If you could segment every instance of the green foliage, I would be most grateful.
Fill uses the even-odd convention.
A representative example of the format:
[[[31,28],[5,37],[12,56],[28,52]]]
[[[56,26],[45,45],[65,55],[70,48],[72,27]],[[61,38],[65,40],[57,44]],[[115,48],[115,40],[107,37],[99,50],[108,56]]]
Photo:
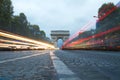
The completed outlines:
[[[18,15],[13,16],[13,8],[11,0],[0,0],[0,29],[11,32],[17,34],[31,38],[37,39],[37,40],[41,39],[43,40],[47,39],[46,36],[45,32],[44,31],[40,31],[40,30],[39,26],[35,24],[36,25],[32,25],[29,23],[28,22],[26,15],[23,13],[21,13]]]
[[[36,39],[42,39],[46,37],[45,34],[45,32],[44,31],[40,31],[40,29],[38,25],[32,25],[29,23],[28,22],[26,17],[24,13],[20,13],[19,16],[14,16],[12,20],[12,32],[17,34],[25,36]]]
[[[39,26],[37,25],[31,25],[33,30],[37,32],[38,31],[40,30]]]
[[[40,31],[42,37],[46,37],[46,35],[44,31]]]
[[[101,20],[96,23],[96,33],[104,32],[115,27],[116,27],[120,26],[120,8],[115,6],[113,3],[107,3],[109,4],[104,4],[100,7],[98,15],[100,16],[101,14],[108,13],[106,12],[114,8],[115,8],[115,10],[104,18],[105,19]],[[109,33],[103,36],[102,37],[106,39],[111,37],[118,36],[120,35],[120,32],[118,31],[114,31],[116,32]],[[106,10],[105,8],[106,6]]]
[[[29,30],[27,23],[28,24],[26,17],[24,14],[25,13],[20,13],[20,15],[18,16],[14,16],[12,20],[12,27],[11,31],[14,33],[16,33],[21,35],[28,36],[28,31],[29,33],[28,29]]]
[[[116,6],[114,4],[110,2],[110,3],[105,4],[107,3],[105,3],[99,8],[98,13],[98,17],[100,18],[101,17],[113,8]]]
[[[96,28],[96,32],[98,33],[102,31],[105,31],[109,29],[117,26],[120,25],[120,8],[116,8],[112,13],[108,15],[102,20],[98,22],[97,21]],[[101,14],[108,13],[106,12],[110,10],[114,7],[117,7],[112,3],[107,3],[109,4],[104,4],[99,8],[99,12],[98,15],[100,16]]]
[[[11,26],[11,22],[12,18],[11,20],[13,12],[13,8],[11,0],[0,0],[0,29],[1,29],[5,30],[10,31]]]

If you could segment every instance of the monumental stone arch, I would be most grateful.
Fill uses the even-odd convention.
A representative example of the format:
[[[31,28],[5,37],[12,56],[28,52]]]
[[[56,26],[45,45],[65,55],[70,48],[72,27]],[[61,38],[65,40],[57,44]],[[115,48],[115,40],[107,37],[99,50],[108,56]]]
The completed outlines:
[[[51,34],[52,43],[54,43],[55,47],[57,47],[57,43],[58,39],[62,39],[64,43],[69,37],[70,36],[70,32],[67,30],[55,30],[51,31],[51,32],[50,36]]]

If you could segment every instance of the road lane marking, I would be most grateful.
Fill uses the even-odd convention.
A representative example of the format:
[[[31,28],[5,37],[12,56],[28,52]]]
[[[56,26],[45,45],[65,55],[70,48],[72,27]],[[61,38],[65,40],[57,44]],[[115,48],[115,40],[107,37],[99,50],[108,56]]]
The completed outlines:
[[[75,73],[70,70],[60,59],[56,56],[55,55],[52,51],[50,51],[50,55],[52,60],[53,60],[53,64],[58,74],[59,80],[82,80],[76,76]]]
[[[0,65],[2,63],[11,62],[12,61],[24,59],[36,56],[41,55],[41,53],[37,54],[35,54],[27,56],[15,58],[13,59],[11,59],[0,61]],[[43,53],[42,52],[42,54],[43,54]]]

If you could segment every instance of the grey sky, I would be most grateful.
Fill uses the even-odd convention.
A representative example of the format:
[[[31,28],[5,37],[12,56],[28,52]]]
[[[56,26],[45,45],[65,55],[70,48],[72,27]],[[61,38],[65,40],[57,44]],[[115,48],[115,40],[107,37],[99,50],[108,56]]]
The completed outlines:
[[[114,4],[118,4],[116,3],[120,1],[118,0],[12,0],[12,1],[14,8],[14,14],[17,15],[21,12],[25,13],[25,14],[27,17],[28,21],[32,24],[38,24],[40,27],[40,29],[45,31],[48,37],[50,37],[50,31],[53,30],[70,30],[71,35],[77,31],[91,20],[93,19],[93,16],[97,15],[98,8],[104,3],[107,2],[113,2]]]

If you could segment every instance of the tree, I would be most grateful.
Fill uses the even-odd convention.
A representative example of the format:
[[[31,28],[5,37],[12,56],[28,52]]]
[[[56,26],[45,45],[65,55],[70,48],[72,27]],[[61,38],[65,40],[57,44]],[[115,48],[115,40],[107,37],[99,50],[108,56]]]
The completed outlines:
[[[19,16],[13,16],[11,24],[12,26],[11,32],[18,34],[20,34],[21,30],[20,23],[19,17],[20,18]]]
[[[98,14],[99,18],[111,10],[113,12],[110,13],[105,17],[101,20],[96,23],[96,33],[104,32],[113,28],[116,27],[120,26],[120,7],[115,6],[113,3],[107,3],[106,5],[106,3],[102,5],[99,9]],[[114,36],[113,33],[109,33],[110,34],[108,34],[103,37]],[[118,32],[117,31],[113,32],[116,34],[118,34]]]
[[[13,8],[11,0],[0,0],[0,29],[11,32],[17,34],[31,38],[38,39],[44,39],[42,40],[46,39],[46,35],[44,31],[40,31],[40,29],[38,25],[32,25],[29,23],[28,22],[26,15],[23,13],[21,13],[18,15],[13,16]]]
[[[30,35],[30,29],[29,28],[27,19],[24,13],[20,13],[19,16],[14,16],[12,20],[12,32],[15,33],[25,36],[29,37]],[[13,31],[13,29],[14,29],[14,30]]]
[[[40,36],[40,30],[38,25],[30,25],[30,27],[29,27],[31,32],[34,37],[36,37]]]
[[[9,31],[11,30],[11,20],[13,13],[13,8],[11,0],[0,0],[0,29],[6,30]]]
[[[19,21],[20,19],[20,26],[22,29],[21,33],[22,32],[21,34],[25,36],[28,36],[29,33],[27,32],[29,32],[28,23],[26,16],[24,13],[20,13],[19,16],[20,16]]]
[[[104,4],[99,8],[99,10],[98,10],[98,16],[99,16],[99,18],[106,14],[106,13],[109,12],[110,10],[113,10],[110,14],[107,15],[106,16],[105,18],[103,18],[103,20],[101,20],[96,23],[96,30],[97,30],[97,32],[100,32],[100,31],[105,31],[111,28],[117,26],[120,23],[119,21],[120,21],[120,8],[117,8],[113,3],[108,3],[107,4],[106,3]],[[114,9],[114,10],[113,10]]]
[[[34,31],[36,31],[36,32],[40,30],[39,26],[37,25],[32,25]]]
[[[45,32],[43,30],[39,32],[41,32],[41,37],[45,38],[46,36]]]
[[[99,8],[98,13],[98,17],[100,18],[101,17],[113,8],[116,6],[114,4],[110,2],[111,3],[105,3]]]

